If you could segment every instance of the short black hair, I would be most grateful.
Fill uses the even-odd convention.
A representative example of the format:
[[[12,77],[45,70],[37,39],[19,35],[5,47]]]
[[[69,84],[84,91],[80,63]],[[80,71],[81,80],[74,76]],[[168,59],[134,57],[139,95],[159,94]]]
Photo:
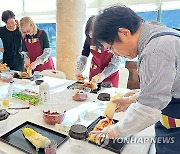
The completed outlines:
[[[10,18],[14,18],[15,20],[15,14],[10,10],[5,10],[7,11],[3,11],[2,16],[2,21],[6,23],[8,22],[6,21]]]
[[[92,29],[93,31],[93,20],[95,19],[95,15],[92,15],[88,20],[86,24],[85,31],[85,35],[88,36],[89,36],[89,33]]]
[[[93,40],[96,45],[100,44],[97,42],[105,42],[112,45],[115,40],[121,41],[119,37],[118,36],[118,29],[121,28],[125,28],[129,30],[133,34],[137,31],[141,24],[141,23],[145,21],[132,10],[124,5],[121,4],[120,6],[119,4],[103,9],[105,10],[100,11],[98,15],[96,16],[94,24],[93,33]]]

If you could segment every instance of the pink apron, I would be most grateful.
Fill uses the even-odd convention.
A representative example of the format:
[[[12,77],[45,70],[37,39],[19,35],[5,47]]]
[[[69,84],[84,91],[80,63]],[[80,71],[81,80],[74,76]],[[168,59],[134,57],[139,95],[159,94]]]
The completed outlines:
[[[28,54],[30,59],[30,63],[34,62],[35,61],[37,57],[41,56],[43,53],[43,51],[40,44],[40,40],[39,39],[43,31],[44,30],[39,30],[38,36],[36,40],[37,41],[32,43],[30,42],[25,38],[25,44],[28,51]],[[42,64],[38,65],[34,70],[35,71],[42,71],[48,69],[53,69],[54,71],[54,65],[53,61],[51,57],[49,57],[47,61]]]
[[[92,45],[92,40],[90,43],[90,50],[93,56],[92,58],[90,72],[89,78],[91,81],[91,78],[99,73],[101,73],[104,69],[104,68],[108,66],[109,62],[110,62],[113,55],[114,54],[110,53],[106,50],[105,50],[101,53],[102,52],[98,52],[98,48],[97,47]],[[112,83],[114,87],[118,87],[119,79],[119,71],[118,71],[114,73],[110,75],[110,76],[103,80],[103,82],[110,82]]]

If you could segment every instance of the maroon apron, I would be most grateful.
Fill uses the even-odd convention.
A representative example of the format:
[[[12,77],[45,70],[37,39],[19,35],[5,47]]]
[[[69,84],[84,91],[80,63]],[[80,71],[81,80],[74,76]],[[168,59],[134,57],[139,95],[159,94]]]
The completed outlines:
[[[43,54],[43,50],[40,44],[40,40],[39,39],[43,31],[44,30],[39,30],[38,36],[37,37],[34,42],[28,41],[27,37],[26,39],[25,37],[25,44],[28,51],[28,54],[30,59],[30,63],[34,62],[35,61],[37,57],[41,56]],[[42,71],[48,69],[53,69],[54,71],[54,64],[52,58],[49,56],[48,60],[43,63],[45,64],[41,64],[37,66],[34,70],[35,71]]]
[[[90,42],[90,50],[93,56],[92,58],[90,71],[89,78],[91,81],[91,78],[99,73],[101,73],[104,69],[104,68],[108,66],[109,62],[110,62],[113,55],[113,54],[108,52],[106,49],[102,52],[99,52],[97,47],[95,45],[94,47],[91,39]],[[103,82],[110,82],[112,83],[114,87],[118,87],[119,79],[119,71],[118,71],[114,73],[110,75],[110,76],[103,80]]]

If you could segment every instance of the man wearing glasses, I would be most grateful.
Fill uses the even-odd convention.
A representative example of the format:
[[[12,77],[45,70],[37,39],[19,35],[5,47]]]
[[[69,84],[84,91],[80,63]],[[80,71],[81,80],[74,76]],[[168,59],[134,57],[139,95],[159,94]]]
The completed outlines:
[[[180,72],[180,33],[161,24],[150,23],[145,23],[142,18],[129,8],[125,6],[116,5],[105,9],[98,14],[95,21],[93,34],[94,42],[100,43],[105,47],[111,49],[115,55],[125,57],[131,59],[138,57],[138,73],[140,81],[140,88],[141,90],[138,94],[135,102],[131,104],[127,109],[124,117],[116,124],[106,128],[100,132],[92,132],[92,134],[96,135],[100,133],[106,133],[110,139],[132,135],[154,124],[155,124],[156,140],[156,154],[180,154],[179,144],[180,146]],[[119,104],[116,106],[121,106],[121,98],[113,102]],[[172,142],[167,142],[168,140]]]

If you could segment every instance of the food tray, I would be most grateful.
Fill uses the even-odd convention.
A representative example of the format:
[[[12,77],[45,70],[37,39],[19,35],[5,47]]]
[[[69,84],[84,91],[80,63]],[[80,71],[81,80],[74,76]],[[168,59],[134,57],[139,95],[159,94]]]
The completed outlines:
[[[34,79],[34,77],[33,76],[27,77],[25,77],[21,78],[18,72],[15,72],[13,76],[13,78],[22,79],[29,79],[31,81],[35,80]]]
[[[8,144],[25,152],[26,153],[31,154],[35,154],[36,152],[36,148],[26,139],[25,138],[21,130],[23,128],[24,128],[28,127],[33,129],[37,132],[51,139],[53,139],[57,141],[57,145],[58,147],[64,143],[64,142],[68,140],[69,137],[65,135],[54,131],[36,124],[32,123],[28,121],[26,121],[26,122],[18,126],[12,130],[8,132],[0,137],[0,140]],[[38,154],[44,154],[44,149],[40,148]]]
[[[114,140],[114,141],[111,139],[108,140],[108,139],[104,141],[105,142],[101,144],[103,145],[97,145],[96,143],[89,141],[89,143],[99,146],[114,152],[120,154],[123,148],[127,142],[128,141],[122,138],[118,138],[118,140]],[[104,116],[100,116],[90,124],[87,128],[89,132],[92,131],[96,124],[101,120],[105,118]],[[119,120],[114,120],[113,118],[114,123],[117,123],[118,121]]]
[[[77,89],[84,90],[82,89],[87,87],[84,87],[80,86],[85,83],[81,82],[78,81],[68,86],[67,89]],[[98,94],[97,93],[101,88],[101,87],[98,83],[98,88],[90,91],[92,93]],[[85,91],[87,90],[85,89],[84,89]]]

